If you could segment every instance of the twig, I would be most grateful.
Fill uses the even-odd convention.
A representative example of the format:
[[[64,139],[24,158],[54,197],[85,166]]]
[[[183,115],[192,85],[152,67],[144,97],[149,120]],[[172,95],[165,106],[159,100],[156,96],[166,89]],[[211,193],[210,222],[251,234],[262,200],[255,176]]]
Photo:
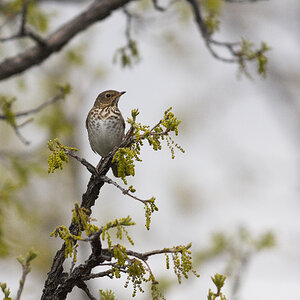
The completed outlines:
[[[30,115],[38,112],[47,106],[56,102],[59,100],[64,98],[64,91],[61,89],[60,93],[49,100],[41,104],[35,108],[30,110],[25,111],[16,113],[14,114],[14,118],[22,117]],[[23,127],[29,123],[32,122],[33,118],[26,120],[22,123],[18,125],[14,123],[9,123],[12,127],[14,129],[15,133],[22,143],[26,145],[29,145],[30,143],[27,139],[23,137],[19,130],[22,126]],[[0,114],[0,120],[6,120],[7,118],[8,117],[4,114]]]
[[[247,268],[252,257],[250,251],[249,252],[243,253],[240,259],[240,263],[235,275],[233,276],[233,280],[231,296],[233,300],[237,300],[239,297],[238,298],[239,290],[240,290],[243,277],[244,274],[246,269]]]
[[[143,200],[129,193],[129,190],[124,188],[121,186],[119,184],[108,177],[106,176],[101,176],[100,178],[102,181],[115,186],[122,191],[123,194],[127,195],[132,198],[145,204],[149,202],[149,200]]]
[[[33,118],[31,118],[26,120],[22,123],[18,124],[18,126],[16,127],[21,128],[30,123],[35,119]]]
[[[22,263],[22,276],[19,282],[19,288],[17,292],[16,300],[20,300],[22,292],[23,292],[23,290],[25,282],[27,276],[30,271],[30,268],[29,263],[25,263],[24,266]]]
[[[179,252],[180,254],[181,250],[177,248],[179,247],[175,247],[171,248],[167,248],[149,251],[143,253],[130,250],[126,249],[126,254],[129,256],[133,256],[144,261],[145,261],[151,256],[160,254],[171,253]],[[110,255],[112,255],[112,251],[109,249],[106,248],[102,250],[105,253],[110,253]],[[192,244],[190,243],[185,246],[186,250],[187,249],[191,248]]]
[[[22,117],[39,112],[40,111],[46,107],[57,102],[58,101],[64,98],[64,92],[61,90],[57,95],[51,98],[43,103],[39,105],[35,108],[30,110],[24,111],[19,112],[14,114],[14,117],[19,118],[17,117]],[[0,114],[0,120],[4,120],[6,119],[6,115]],[[24,125],[23,123],[22,127]],[[17,126],[20,127],[20,125]]]
[[[13,129],[14,129],[15,133],[19,139],[23,144],[28,145],[30,144],[30,140],[29,142],[25,137],[23,137],[19,130],[19,127],[14,125],[12,125]]]
[[[19,32],[19,33],[21,36],[25,34],[26,30],[25,31],[26,20],[27,12],[28,0],[23,0],[23,2],[21,14],[21,26]]]
[[[238,63],[239,61],[239,53],[235,51],[233,47],[239,45],[239,43],[225,42],[220,42],[212,39],[207,29],[202,16],[201,14],[201,10],[199,4],[196,0],[187,0],[185,1],[189,2],[192,8],[194,15],[195,20],[198,26],[200,32],[205,41],[205,43],[212,56],[221,61],[229,63]],[[221,47],[226,48],[232,56],[234,58],[228,58],[221,56],[217,53],[215,51],[212,47],[212,45],[218,46]]]
[[[129,47],[132,40],[131,32],[132,28],[132,24],[133,14],[130,12],[128,10],[125,6],[123,9],[123,11],[126,17],[126,21],[125,34],[127,41]]]
[[[74,151],[70,150],[65,150],[66,154],[68,154],[70,156],[74,158],[87,168],[87,169],[91,174],[95,175],[97,174],[97,170],[96,169],[93,165],[83,158],[80,157],[75,154]]]
[[[164,248],[166,249],[155,250],[143,253],[137,252],[130,250],[126,250],[127,255],[133,256],[138,258],[144,261],[145,261],[151,256],[159,254],[172,253],[176,252],[176,250],[171,248]]]
[[[23,3],[21,13],[21,20],[20,27],[18,33],[6,38],[0,38],[0,42],[4,42],[17,39],[24,38],[28,37],[35,41],[39,46],[46,46],[46,41],[35,32],[27,26],[26,22],[27,12],[28,0],[23,0]]]
[[[152,0],[154,8],[159,11],[161,12],[165,12],[170,6],[176,2],[176,0],[170,1],[170,3],[165,7],[163,7],[158,4],[158,0]]]
[[[97,278],[108,276],[108,277],[113,278],[112,275],[113,269],[109,269],[109,270],[97,273],[92,273],[86,276],[83,276],[82,278],[84,281]],[[125,273],[126,271],[119,269],[120,273],[121,272]],[[117,267],[119,268],[119,266]]]

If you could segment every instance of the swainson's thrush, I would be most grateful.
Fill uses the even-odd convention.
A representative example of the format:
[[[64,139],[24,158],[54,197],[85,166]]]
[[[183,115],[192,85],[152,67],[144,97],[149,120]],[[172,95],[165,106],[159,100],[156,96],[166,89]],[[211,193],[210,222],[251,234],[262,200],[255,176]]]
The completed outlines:
[[[95,153],[97,153],[103,157],[107,156],[112,149],[119,145],[124,137],[125,123],[121,113],[118,108],[118,104],[120,96],[124,94],[126,91],[120,92],[112,90],[108,90],[99,94],[92,108],[89,112],[86,121],[86,126],[88,133],[89,142],[92,149]],[[112,167],[113,172],[115,176],[118,176],[117,167],[115,163]]]

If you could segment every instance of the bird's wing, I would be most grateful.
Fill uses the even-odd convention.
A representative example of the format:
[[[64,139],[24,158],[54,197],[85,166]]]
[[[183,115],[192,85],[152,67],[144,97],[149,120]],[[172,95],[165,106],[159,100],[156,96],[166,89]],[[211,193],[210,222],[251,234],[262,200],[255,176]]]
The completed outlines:
[[[89,119],[90,112],[89,112],[87,118],[86,119],[85,126],[86,124],[86,129],[88,129],[88,117]]]

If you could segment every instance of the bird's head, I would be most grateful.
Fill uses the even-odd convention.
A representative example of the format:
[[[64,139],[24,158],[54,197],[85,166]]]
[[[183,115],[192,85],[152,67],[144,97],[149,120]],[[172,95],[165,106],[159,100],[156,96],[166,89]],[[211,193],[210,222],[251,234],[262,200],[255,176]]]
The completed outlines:
[[[96,106],[102,108],[109,106],[112,106],[117,107],[120,96],[124,94],[126,92],[124,91],[120,92],[113,90],[108,90],[99,94],[95,101],[94,106]]]

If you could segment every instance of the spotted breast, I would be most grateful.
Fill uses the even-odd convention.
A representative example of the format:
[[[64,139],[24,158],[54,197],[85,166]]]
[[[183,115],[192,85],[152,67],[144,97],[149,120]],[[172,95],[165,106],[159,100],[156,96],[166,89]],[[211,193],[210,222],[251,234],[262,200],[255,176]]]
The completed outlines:
[[[91,147],[93,151],[97,153],[103,157],[107,156],[109,152],[113,150],[114,147],[118,146],[121,142],[124,136],[125,125],[124,120],[121,113],[117,107],[108,106],[103,108],[98,107],[94,107],[89,113],[87,119],[86,124],[88,131],[88,136]]]

